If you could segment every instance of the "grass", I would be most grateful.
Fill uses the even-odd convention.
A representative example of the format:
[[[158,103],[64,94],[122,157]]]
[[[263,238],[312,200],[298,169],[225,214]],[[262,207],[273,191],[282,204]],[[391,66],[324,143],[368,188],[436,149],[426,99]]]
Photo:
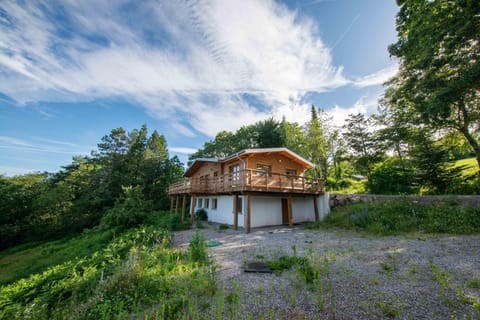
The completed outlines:
[[[391,235],[420,232],[425,233],[475,234],[480,233],[480,208],[471,206],[467,206],[459,207],[456,203],[450,202],[442,202],[430,204],[423,204],[413,203],[406,200],[374,203],[357,203],[342,207],[337,207],[332,209],[332,213],[325,218],[324,221],[310,224],[306,227],[313,229],[321,227],[337,227],[361,231],[365,231],[372,234],[387,235]]]
[[[0,319],[17,319],[21,318],[42,319],[119,319],[140,317],[161,319],[168,318],[180,318],[188,309],[193,318],[199,318],[201,305],[209,307],[212,298],[216,293],[216,268],[208,260],[203,235],[196,234],[191,243],[189,251],[172,248],[172,233],[161,226],[169,224],[178,219],[172,215],[164,215],[154,218],[158,224],[120,232],[113,230],[104,231],[95,229],[76,236],[55,241],[26,244],[0,252],[0,261],[2,281],[0,288]]]
[[[459,160],[455,162],[455,167],[463,167],[462,174],[463,178],[464,177],[472,176],[478,174],[478,164],[476,158],[472,157],[473,158],[470,158]]]

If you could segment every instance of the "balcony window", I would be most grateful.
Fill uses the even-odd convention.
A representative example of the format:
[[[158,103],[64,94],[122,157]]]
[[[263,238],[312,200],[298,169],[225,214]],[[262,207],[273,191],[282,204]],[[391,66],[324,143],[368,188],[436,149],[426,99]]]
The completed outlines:
[[[230,172],[232,177],[232,181],[239,181],[240,179],[240,165],[232,165],[234,166],[230,166]]]
[[[217,209],[218,202],[217,198],[213,198],[212,201],[212,209],[215,210]]]
[[[259,176],[263,176],[268,175],[266,176],[271,176],[271,166],[261,164],[257,164],[256,167],[256,175]]]
[[[209,207],[209,200],[211,199],[207,198],[205,200],[205,204],[204,208],[208,209]]]
[[[198,198],[197,202],[197,206],[198,208],[202,208],[203,206],[203,198]]]
[[[287,168],[286,173],[287,177],[292,178],[296,176],[297,174],[296,175],[296,170],[288,169]]]

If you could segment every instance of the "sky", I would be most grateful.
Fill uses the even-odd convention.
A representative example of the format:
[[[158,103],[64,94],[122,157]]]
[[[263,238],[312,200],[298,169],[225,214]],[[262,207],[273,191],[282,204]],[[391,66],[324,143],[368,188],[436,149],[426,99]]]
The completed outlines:
[[[106,0],[18,1],[0,0],[0,173],[8,176],[40,171],[56,172],[71,162],[73,155],[88,155],[112,129],[122,127],[128,131],[147,125],[150,133],[156,130],[166,137],[171,157],[176,154],[184,164],[190,155],[222,130],[234,131],[241,127],[270,117],[303,123],[308,121],[312,104],[329,112],[339,127],[350,113],[376,113],[378,99],[384,91],[383,83],[396,73],[399,64],[388,54],[387,47],[396,41],[395,18],[398,8],[393,0],[252,0],[186,1],[154,0],[150,1]]]

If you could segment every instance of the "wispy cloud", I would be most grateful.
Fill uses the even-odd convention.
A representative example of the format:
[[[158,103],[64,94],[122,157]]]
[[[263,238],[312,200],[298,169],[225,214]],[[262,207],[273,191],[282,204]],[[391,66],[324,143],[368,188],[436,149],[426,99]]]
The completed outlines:
[[[87,155],[93,148],[86,146],[82,146],[68,142],[60,141],[38,137],[33,137],[29,140],[21,139],[16,138],[7,136],[0,136],[0,149],[11,149],[21,151],[30,152],[53,153],[59,154],[78,155]]]
[[[357,79],[353,82],[355,86],[360,87],[364,87],[378,85],[382,85],[391,78],[398,72],[398,65],[396,62],[395,64],[380,70],[376,72]]]
[[[185,115],[184,125],[172,120],[172,127],[188,137],[197,131],[211,136],[223,129],[231,130],[283,111],[287,117],[295,113],[306,93],[326,91],[350,83],[343,75],[341,66],[335,67],[332,62],[330,49],[323,44],[315,25],[310,19],[299,16],[285,6],[272,1],[242,0],[240,10],[238,1],[144,2],[140,6],[133,2],[90,1],[34,2],[18,3],[6,0],[2,4],[4,13],[0,22],[0,67],[1,75],[0,90],[20,102],[34,101],[83,100],[115,96],[126,97],[144,106],[150,114],[163,119],[174,119],[179,115]],[[268,107],[259,111],[243,96],[247,93]]]

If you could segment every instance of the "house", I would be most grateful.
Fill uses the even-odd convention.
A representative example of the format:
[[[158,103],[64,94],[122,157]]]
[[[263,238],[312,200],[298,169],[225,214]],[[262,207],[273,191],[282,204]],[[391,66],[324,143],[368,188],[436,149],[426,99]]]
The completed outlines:
[[[292,227],[294,223],[319,220],[329,213],[328,196],[324,189],[324,184],[322,180],[308,178],[304,175],[306,170],[312,168],[313,164],[297,154],[285,148],[266,148],[262,149],[246,149],[222,159],[196,159],[186,172],[183,180],[169,186],[169,194],[171,198],[171,211],[178,210],[180,197],[182,197],[182,221],[185,217],[187,197],[191,196],[190,211],[192,222],[196,211],[202,208],[207,211],[209,221],[233,225],[234,229],[243,226],[248,234],[252,227],[287,224]]]

